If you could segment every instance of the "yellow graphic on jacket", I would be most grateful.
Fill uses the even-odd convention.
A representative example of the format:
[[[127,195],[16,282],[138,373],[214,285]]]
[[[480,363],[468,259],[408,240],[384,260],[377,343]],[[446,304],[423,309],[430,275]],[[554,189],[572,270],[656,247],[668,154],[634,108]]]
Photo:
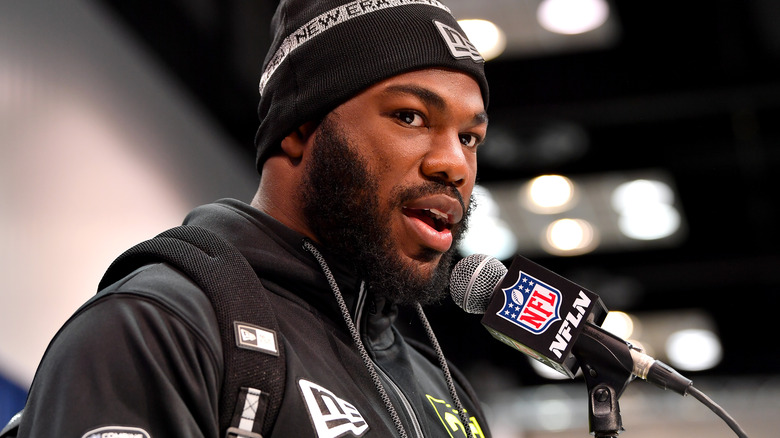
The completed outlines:
[[[469,437],[456,409],[444,400],[438,399],[430,395],[426,394],[428,399],[436,411],[444,427],[452,438]],[[471,415],[469,426],[474,438],[486,438],[476,418]]]

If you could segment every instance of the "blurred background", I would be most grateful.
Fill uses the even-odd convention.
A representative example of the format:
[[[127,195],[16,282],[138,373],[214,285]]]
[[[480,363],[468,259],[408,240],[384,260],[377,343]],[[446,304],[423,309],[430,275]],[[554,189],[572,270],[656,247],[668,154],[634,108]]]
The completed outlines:
[[[508,262],[517,252],[599,294],[610,311],[608,329],[645,347],[651,355],[675,366],[738,420],[751,436],[775,436],[780,427],[780,356],[775,338],[780,266],[780,198],[773,175],[780,167],[780,4],[771,0],[718,0],[707,2],[576,0],[451,0],[446,2],[485,57],[491,92],[489,136],[480,154],[478,206],[461,253],[484,252]],[[0,319],[0,423],[21,407],[36,367],[50,339],[79,305],[93,294],[103,271],[122,250],[179,223],[190,208],[225,196],[249,201],[257,185],[253,143],[261,64],[270,41],[268,24],[277,2],[270,0],[57,0],[5,0],[0,3],[0,279],[3,285]],[[560,380],[494,339],[480,326],[479,319],[448,302],[428,312],[446,354],[468,374],[486,405],[495,437],[587,437],[587,393],[583,379]],[[626,437],[735,436],[723,422],[695,400],[638,381],[631,384],[620,401]]]

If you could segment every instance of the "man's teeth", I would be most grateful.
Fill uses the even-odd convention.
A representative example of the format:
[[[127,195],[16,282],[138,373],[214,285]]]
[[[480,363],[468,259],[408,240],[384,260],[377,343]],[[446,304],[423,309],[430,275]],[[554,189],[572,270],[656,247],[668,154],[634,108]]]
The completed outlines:
[[[433,209],[425,209],[425,211],[431,215],[434,218],[440,221],[444,221],[446,224],[448,221],[448,215],[440,211]]]
[[[431,226],[438,231],[442,231],[446,229],[449,225],[448,215],[438,210],[432,209],[423,209],[423,211],[432,221]]]

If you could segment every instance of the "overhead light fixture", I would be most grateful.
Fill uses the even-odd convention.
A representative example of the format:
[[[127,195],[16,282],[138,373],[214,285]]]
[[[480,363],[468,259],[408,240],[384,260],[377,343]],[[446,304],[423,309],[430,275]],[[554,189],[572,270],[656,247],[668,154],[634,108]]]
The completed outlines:
[[[529,210],[535,213],[542,214],[553,214],[562,212],[568,210],[573,204],[575,200],[575,185],[569,178],[559,175],[543,175],[533,179],[523,186],[521,193],[521,203]]]
[[[625,340],[631,338],[634,332],[634,320],[628,313],[617,311],[609,311],[601,326],[603,329]]]
[[[464,256],[476,253],[485,254],[504,260],[511,258],[517,250],[517,238],[507,223],[501,219],[499,207],[488,190],[482,186],[476,185],[473,191],[476,205],[469,218],[469,228],[458,247],[460,253]]]
[[[679,212],[672,206],[664,204],[655,204],[643,209],[633,209],[621,214],[618,222],[618,226],[621,232],[628,237],[639,240],[655,240],[665,238],[670,236],[679,229],[681,221]]]
[[[465,19],[458,22],[468,38],[486,61],[497,57],[506,49],[506,38],[504,33],[497,25],[490,21],[481,19]]]
[[[588,221],[581,219],[576,219],[566,218],[555,221],[548,226],[543,241],[543,246],[550,254],[568,256],[579,255],[587,253],[595,249],[598,243],[598,237],[595,228]]]
[[[612,206],[619,215],[618,226],[621,232],[628,237],[639,240],[656,240],[671,236],[681,227],[681,215],[674,206],[674,193],[668,185],[660,181],[644,179],[639,179],[619,185],[613,192],[611,200]]]
[[[542,27],[552,32],[562,34],[571,35],[584,33],[595,29],[604,24],[609,16],[609,6],[605,0],[543,0],[537,10],[537,20]]]
[[[501,260],[506,260],[512,257],[515,253],[517,249],[517,240],[507,224],[502,219],[486,216],[469,218],[469,229],[459,245],[459,252],[464,256],[477,253],[489,255]]]
[[[615,189],[611,198],[611,204],[616,211],[621,212],[636,208],[641,208],[649,203],[652,204],[666,204],[671,205],[674,201],[674,194],[669,185],[663,182],[651,179],[637,179],[619,185]]]
[[[536,374],[546,379],[551,380],[565,380],[569,379],[569,377],[545,364],[544,364],[537,360],[530,357],[527,357],[528,362]]]
[[[719,363],[722,357],[722,348],[718,337],[713,331],[704,329],[688,329],[673,333],[668,339],[666,345],[666,352],[672,366],[683,370],[692,371],[699,371],[712,368]]]

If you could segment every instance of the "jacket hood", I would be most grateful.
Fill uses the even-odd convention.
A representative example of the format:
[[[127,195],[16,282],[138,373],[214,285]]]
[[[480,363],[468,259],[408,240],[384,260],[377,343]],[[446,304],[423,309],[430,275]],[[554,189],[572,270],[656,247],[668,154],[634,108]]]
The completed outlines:
[[[268,290],[318,310],[340,325],[342,318],[326,278],[317,262],[302,245],[307,238],[268,215],[243,202],[232,199],[224,199],[195,208],[184,220],[184,225],[197,225],[217,233],[230,242],[245,256]],[[344,261],[332,255],[325,249],[318,246],[333,274],[354,320],[358,315],[362,315],[364,304],[359,298],[362,281]],[[371,335],[377,335],[384,328],[389,328],[397,313],[394,306],[385,306],[383,301],[368,300],[365,305],[366,311],[388,321],[373,321]]]

